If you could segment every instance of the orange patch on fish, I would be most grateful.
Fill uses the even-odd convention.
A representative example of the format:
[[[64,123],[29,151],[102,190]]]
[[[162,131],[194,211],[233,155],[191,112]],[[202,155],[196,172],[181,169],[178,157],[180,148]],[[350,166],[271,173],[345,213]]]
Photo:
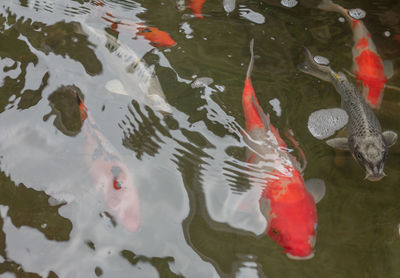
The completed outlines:
[[[246,128],[249,132],[250,131],[257,128],[264,128],[264,125],[260,117],[259,113],[257,109],[254,105],[252,98],[253,98],[256,105],[259,105],[257,98],[255,96],[254,90],[252,86],[250,78],[246,78],[245,82],[245,86],[243,92],[242,101],[242,105],[243,105],[246,122]]]
[[[284,168],[289,172],[284,174],[278,171],[279,170],[275,170],[270,174],[276,175],[276,179],[272,178],[267,180],[266,190],[263,193],[262,197],[267,198],[274,199],[272,200],[287,203],[293,203],[305,198],[304,180],[301,176],[300,172],[292,167],[288,166]]]
[[[352,18],[353,24],[353,29],[355,29],[359,23],[361,21],[353,19]]]
[[[87,117],[87,112],[88,110],[83,101],[79,98],[79,107],[81,115],[81,121],[83,122]]]
[[[200,19],[202,19],[204,18],[202,14],[202,7],[205,2],[205,0],[190,0],[190,2],[188,6],[191,9],[194,16]]]
[[[367,100],[372,106],[377,106],[387,80],[386,76],[384,74],[384,70],[382,62],[380,58],[376,53],[368,49],[363,51],[359,56],[355,58],[359,70],[356,74],[357,79],[362,81],[364,87],[368,87],[368,91]]]
[[[114,189],[119,190],[122,188],[120,183],[119,183],[117,179],[114,179],[113,181],[113,185]]]
[[[138,27],[138,30],[137,35],[141,35],[142,36],[146,39],[150,41],[150,44],[157,47],[157,46],[166,47],[171,47],[176,45],[176,43],[170,36],[167,32],[159,30],[158,28],[144,26],[146,27]]]
[[[365,38],[361,38],[363,39],[360,39],[356,45],[357,49],[361,50],[367,48],[369,45],[368,40]]]

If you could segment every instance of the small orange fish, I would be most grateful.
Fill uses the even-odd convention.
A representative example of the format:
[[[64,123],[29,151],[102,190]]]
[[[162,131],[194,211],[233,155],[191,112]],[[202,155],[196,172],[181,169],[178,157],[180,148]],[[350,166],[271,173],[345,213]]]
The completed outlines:
[[[106,203],[108,207],[127,230],[132,232],[137,230],[140,222],[139,207],[139,199],[137,191],[133,184],[133,179],[126,165],[121,157],[99,130],[96,124],[89,114],[86,106],[77,93],[77,98],[81,114],[81,119],[83,123],[82,129],[86,138],[86,145],[85,150],[86,160],[89,166],[91,175],[96,186],[102,189],[104,193]]]
[[[371,35],[361,20],[355,18],[350,15],[353,13],[357,14],[366,13],[360,9],[348,10],[334,3],[330,0],[323,0],[318,7],[321,9],[329,11],[336,11],[343,15],[349,23],[351,28],[352,27],[354,43],[352,51],[353,57],[353,66],[352,70],[358,81],[362,83],[363,88],[362,92],[364,97],[371,107],[379,110],[384,93],[383,92],[388,78],[391,76],[385,75],[384,64],[378,53],[375,45],[371,38]]]
[[[126,30],[129,32],[133,32],[137,35],[143,36],[146,40],[150,41],[150,44],[155,47],[172,47],[176,45],[176,43],[167,32],[160,30],[155,27],[149,27],[141,23],[136,23],[132,21],[128,20],[119,19],[109,12],[105,12],[102,18],[111,24],[110,28],[117,32],[122,30]]]
[[[151,45],[157,47],[161,46],[162,47],[171,47],[176,45],[176,42],[171,38],[169,34],[163,31],[162,31],[155,27],[148,27],[143,25],[143,27],[139,27],[137,28],[138,30],[137,35],[142,35],[145,39],[149,40]],[[141,23],[137,25],[141,26]]]
[[[206,0],[188,0],[190,1],[188,7],[191,9],[194,16],[200,19],[202,19],[204,18],[202,12],[202,7]]]

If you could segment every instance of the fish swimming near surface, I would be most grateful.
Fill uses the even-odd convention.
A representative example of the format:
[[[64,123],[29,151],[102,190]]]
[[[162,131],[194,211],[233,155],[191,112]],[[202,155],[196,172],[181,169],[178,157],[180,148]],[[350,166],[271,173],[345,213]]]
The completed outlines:
[[[111,35],[103,30],[94,28],[84,23],[81,25],[84,33],[88,35],[98,47],[103,45],[108,53],[104,53],[104,57],[103,64],[113,73],[118,77],[118,80],[109,81],[105,86],[110,92],[119,94],[132,96],[138,101],[148,105],[154,109],[166,114],[171,114],[171,107],[167,102],[159,81],[154,71],[154,66],[149,67],[144,60],[137,55],[134,50],[130,48]]]
[[[186,1],[184,0],[176,0],[176,6],[178,10],[179,11],[181,12],[185,10],[186,8]]]
[[[369,32],[361,19],[367,14],[362,9],[356,9],[348,10],[330,0],[322,0],[318,7],[323,10],[337,12],[344,16],[350,25],[353,32],[354,45],[352,49],[353,61],[353,65],[352,70],[358,81],[361,81],[363,88],[362,93],[368,104],[375,109],[379,109],[382,101],[384,88],[388,79],[390,79],[393,74],[393,64],[389,61],[383,62],[378,52]]]
[[[284,251],[289,258],[300,260],[309,259],[314,256],[314,248],[316,241],[318,222],[316,204],[323,196],[325,192],[325,186],[322,180],[313,179],[305,183],[301,173],[302,169],[296,159],[289,152],[286,144],[281,137],[278,131],[271,123],[269,119],[269,114],[264,114],[255,95],[250,78],[254,60],[253,48],[254,40],[250,42],[251,59],[248,69],[242,96],[242,104],[245,117],[247,134],[244,135],[247,146],[248,163],[257,164],[264,163],[263,170],[268,176],[265,180],[265,185],[259,201],[261,211],[268,223],[266,232],[273,240],[285,249]]]
[[[204,4],[206,0],[189,0],[189,2],[188,6],[192,11],[193,14],[196,18],[203,19],[204,17],[202,13],[202,9],[203,5]]]
[[[89,170],[95,185],[104,191],[105,203],[125,229],[132,232],[138,229],[140,220],[139,205],[139,199],[137,191],[133,183],[133,179],[130,172],[127,167],[122,158],[119,154],[109,142],[101,133],[94,120],[90,115],[81,97],[76,93],[78,103],[81,114],[81,119],[83,123],[82,130],[86,138],[85,153],[86,161],[90,168]]]
[[[325,81],[331,82],[341,96],[341,103],[342,107],[348,115],[348,123],[346,127],[347,138],[336,138],[328,140],[327,144],[335,148],[343,150],[349,150],[360,165],[366,172],[365,179],[372,181],[377,181],[381,179],[385,176],[384,167],[389,147],[395,144],[398,135],[392,131],[388,131],[382,132],[381,126],[377,118],[370,107],[363,98],[354,84],[350,83],[343,73],[333,71],[327,63],[319,64],[308,49],[304,47],[304,53],[306,58],[305,62],[298,66],[301,71],[314,76]]]
[[[137,23],[131,20],[119,19],[109,12],[104,12],[102,18],[111,24],[110,28],[116,31],[123,30],[134,33],[137,35],[142,36],[149,41],[152,46],[157,47],[172,47],[176,45],[176,43],[168,33],[159,29],[155,27],[151,27],[147,26],[143,23]]]

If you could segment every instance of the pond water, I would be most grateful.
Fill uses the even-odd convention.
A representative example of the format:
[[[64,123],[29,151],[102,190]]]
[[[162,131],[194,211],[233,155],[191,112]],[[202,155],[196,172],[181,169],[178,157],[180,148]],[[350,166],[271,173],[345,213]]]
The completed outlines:
[[[203,1],[191,1],[192,10],[179,0],[104,0],[100,2],[81,0],[2,0],[0,6],[0,193],[0,277],[327,277],[400,277],[400,241],[400,144],[396,144],[390,150],[385,168],[386,177],[378,182],[364,181],[364,173],[349,153],[337,151],[312,136],[307,127],[308,115],[319,109],[340,107],[340,97],[331,84],[301,73],[296,67],[303,60],[302,45],[308,46],[317,55],[328,57],[334,70],[351,70],[353,41],[351,29],[339,14],[316,9],[318,1],[301,1],[290,9],[277,0],[247,1],[204,1],[202,8],[202,19],[193,15],[194,7]],[[318,234],[314,258],[304,261],[289,260],[283,251],[265,232],[266,222],[257,208],[258,202],[256,192],[265,176],[246,163],[243,130],[245,123],[241,99],[249,58],[249,41],[254,38],[255,61],[252,80],[258,100],[282,135],[289,128],[304,151],[308,161],[303,178],[322,178],[326,185],[326,194],[318,205]],[[119,70],[124,67],[106,59],[113,53],[92,35],[85,35],[86,24],[116,37],[154,70],[171,109],[171,114],[161,113],[137,97],[112,93],[105,88],[110,80],[121,79]],[[88,134],[84,131],[90,117],[103,143],[124,162],[140,207],[136,231],[130,231],[109,202],[107,192],[94,185],[93,165],[88,161]],[[394,75],[387,84],[400,87],[400,2],[392,0],[362,1],[338,1],[347,8],[361,8],[368,13],[364,21],[382,58],[393,62]],[[376,112],[383,129],[400,133],[400,92],[386,88],[381,108]],[[160,29],[168,33],[177,44],[170,47],[151,45],[144,35],[138,35],[123,24],[124,20]],[[89,118],[82,124],[77,99],[64,86],[74,85],[80,93],[88,110]],[[236,202],[245,200],[250,210],[243,214]]]

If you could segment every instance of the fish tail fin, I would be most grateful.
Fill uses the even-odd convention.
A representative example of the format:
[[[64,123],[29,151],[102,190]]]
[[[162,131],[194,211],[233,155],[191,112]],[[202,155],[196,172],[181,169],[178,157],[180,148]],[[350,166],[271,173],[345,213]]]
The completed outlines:
[[[81,115],[81,121],[83,122],[87,117],[87,108],[84,103],[82,98],[77,94],[77,99]]]
[[[246,79],[249,79],[253,68],[254,62],[254,49],[253,51],[254,43],[254,37],[250,42],[250,54],[251,56],[250,61],[247,72]]]
[[[331,0],[322,0],[318,6],[316,7],[322,10],[330,11],[334,11],[335,10],[335,6],[336,4]]]
[[[305,60],[302,64],[298,65],[298,69],[303,72],[314,76],[322,80],[330,82],[331,81],[330,77],[330,73],[331,71],[329,66],[325,65],[321,65],[315,62],[313,57],[310,51],[305,47],[303,47],[304,54],[306,59]]]
[[[316,7],[322,10],[336,12],[341,13],[343,16],[348,17],[347,10],[341,6],[337,4],[336,4],[331,0],[322,0],[318,6]]]

